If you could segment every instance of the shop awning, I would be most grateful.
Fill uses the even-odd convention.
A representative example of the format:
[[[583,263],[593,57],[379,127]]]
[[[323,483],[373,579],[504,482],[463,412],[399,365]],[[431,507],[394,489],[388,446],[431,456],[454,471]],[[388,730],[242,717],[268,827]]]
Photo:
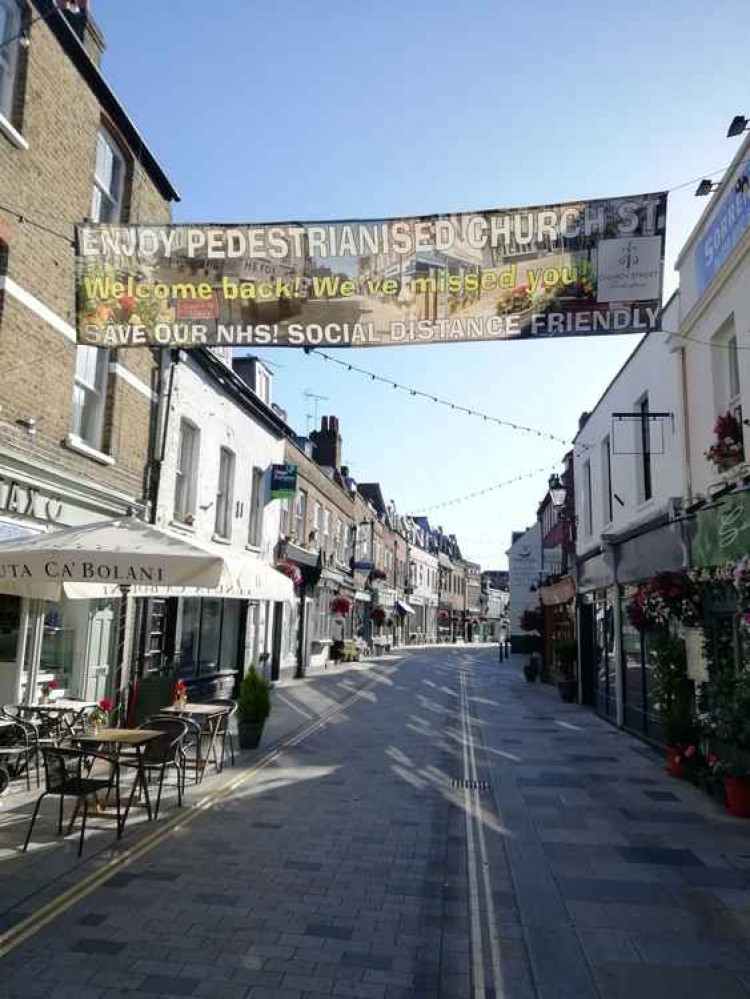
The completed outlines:
[[[540,587],[540,596],[542,604],[546,606],[554,606],[566,603],[574,599],[575,595],[575,582],[571,576],[565,576],[553,584]]]
[[[197,542],[134,519],[121,519],[53,532],[0,545],[0,591],[57,602],[63,595],[71,599],[93,599],[119,596],[127,585],[131,596],[210,596],[245,599],[292,600],[294,591],[291,580],[254,556],[240,554],[213,544]]]
[[[414,609],[405,601],[397,600],[396,605],[397,609],[406,615],[413,614],[415,613]]]

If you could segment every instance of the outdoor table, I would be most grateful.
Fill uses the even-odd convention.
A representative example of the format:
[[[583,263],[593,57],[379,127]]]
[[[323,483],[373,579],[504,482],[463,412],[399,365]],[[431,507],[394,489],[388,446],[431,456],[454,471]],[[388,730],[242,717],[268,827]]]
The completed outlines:
[[[167,714],[179,717],[190,716],[205,724],[210,738],[205,758],[201,765],[201,747],[199,738],[197,745],[196,770],[202,780],[209,757],[212,752],[218,769],[218,763],[216,755],[216,738],[221,718],[227,709],[224,705],[209,704],[197,702],[187,702],[183,705],[174,704],[170,707],[161,709],[159,714]]]
[[[37,715],[41,718],[55,724],[57,732],[56,738],[60,738],[60,729],[66,715],[73,715],[73,725],[85,710],[97,707],[97,703],[92,701],[84,701],[65,698],[59,698],[44,703],[28,704],[22,704],[13,706],[24,712]]]
[[[139,785],[143,791],[149,820],[153,819],[148,784],[142,756],[143,747],[154,739],[159,738],[163,733],[157,730],[143,729],[109,728],[102,727],[89,729],[73,737],[76,742],[111,747],[113,751],[112,761],[114,766],[119,766],[118,759],[120,750],[124,747],[129,747],[135,750],[137,764],[136,775],[121,822],[120,831],[124,829],[125,824],[136,790]]]

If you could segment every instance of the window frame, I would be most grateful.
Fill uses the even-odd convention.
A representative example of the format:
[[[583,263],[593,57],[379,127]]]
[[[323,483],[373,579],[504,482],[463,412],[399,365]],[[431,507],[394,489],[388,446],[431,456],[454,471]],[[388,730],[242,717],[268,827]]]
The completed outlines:
[[[593,496],[591,466],[591,462],[588,458],[583,465],[583,510],[584,530],[587,537],[593,536]]]
[[[303,546],[306,544],[305,533],[305,523],[307,514],[308,494],[306,490],[298,488],[295,499],[295,504],[294,519],[297,543]]]
[[[232,536],[234,486],[235,482],[236,454],[229,448],[221,446],[220,451],[219,466],[215,504],[214,536],[223,540],[230,541]]]
[[[173,508],[173,521],[189,525],[188,516],[194,520],[197,510],[197,493],[198,473],[200,454],[200,429],[189,419],[181,417],[178,437],[177,458],[175,473],[175,484]],[[185,433],[186,429],[192,437],[189,466],[186,470],[182,468],[184,446],[186,439]],[[184,496],[180,495],[184,489]]]
[[[641,415],[640,420],[640,437],[641,451],[639,455],[639,498],[641,503],[645,503],[653,498],[653,476],[649,411],[649,394],[645,393],[639,400],[637,404]]]
[[[739,356],[736,332],[733,331],[726,341],[727,347],[727,384],[728,410],[733,413],[740,404],[741,398],[741,383],[739,365]]]
[[[4,72],[7,77],[7,91],[5,85],[0,85],[0,114],[8,123],[12,123],[13,112],[21,50],[19,35],[23,29],[25,22],[25,16],[23,6],[16,0],[0,0],[0,8],[8,12],[3,38],[0,41],[0,63],[5,67]],[[0,80],[5,78],[1,75]]]
[[[71,418],[72,434],[89,447],[101,453],[102,449],[109,373],[109,349],[85,345],[77,345],[76,349],[71,408]],[[80,361],[84,358],[94,358],[95,370],[93,383],[82,374]],[[95,407],[93,418],[90,410],[86,418],[86,408],[93,403]],[[84,426],[86,419],[93,421],[90,430]],[[78,402],[81,395],[83,402]]]
[[[107,224],[117,224],[123,221],[124,196],[127,167],[125,156],[114,136],[105,123],[101,123],[97,131],[95,150],[91,204],[91,220],[96,223]],[[112,172],[108,180],[98,175],[100,142],[104,144],[111,155]],[[102,206],[106,203],[111,207],[105,218],[102,212]],[[115,167],[117,167],[117,175],[115,176]]]
[[[263,517],[265,493],[264,486],[264,470],[258,466],[253,466],[251,473],[248,531],[248,546],[255,548],[262,548],[263,536]]]
[[[613,494],[611,453],[611,440],[609,434],[603,438],[601,445],[602,474],[603,496],[603,512],[604,524],[609,526],[613,521],[614,510],[613,501]]]

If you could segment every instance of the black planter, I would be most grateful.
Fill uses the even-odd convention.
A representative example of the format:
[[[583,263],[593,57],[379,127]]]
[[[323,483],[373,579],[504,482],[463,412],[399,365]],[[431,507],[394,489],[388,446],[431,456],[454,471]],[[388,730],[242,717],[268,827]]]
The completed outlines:
[[[252,722],[238,721],[238,733],[239,745],[241,749],[257,749],[260,743],[264,726],[264,722],[256,723]]]
[[[575,701],[577,690],[577,682],[574,680],[560,680],[557,684],[560,697],[563,702],[570,703]]]

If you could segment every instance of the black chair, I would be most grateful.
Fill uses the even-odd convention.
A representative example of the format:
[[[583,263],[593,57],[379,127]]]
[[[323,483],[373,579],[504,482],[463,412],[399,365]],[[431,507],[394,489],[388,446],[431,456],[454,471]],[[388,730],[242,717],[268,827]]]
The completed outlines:
[[[168,769],[175,769],[177,780],[178,807],[181,807],[185,781],[183,744],[188,732],[188,725],[183,721],[174,717],[158,716],[146,721],[138,727],[142,729],[158,730],[162,735],[144,744],[140,750],[140,759],[136,752],[121,753],[118,758],[120,767],[141,768],[149,782],[152,773],[159,773],[159,781],[156,804],[154,810],[154,819],[158,818],[160,804],[165,775]]]
[[[3,790],[14,776],[21,776],[25,771],[27,789],[31,789],[30,771],[32,759],[36,760],[36,749],[33,730],[18,721],[8,718],[8,724],[0,727],[0,763],[7,777],[7,781],[3,780]],[[37,784],[39,779],[37,771]]]
[[[204,751],[208,745],[208,734],[204,726],[188,713],[177,715],[173,713],[157,713],[150,721],[157,719],[167,721],[179,720],[185,726],[186,730],[181,749],[183,772],[183,789],[185,783],[187,770],[193,770],[195,774],[195,784],[199,783],[205,768]],[[150,727],[148,724],[143,727]]]
[[[88,808],[88,797],[105,790],[108,798],[114,784],[116,796],[117,822],[117,839],[121,837],[119,767],[113,759],[94,752],[64,747],[43,746],[42,751],[45,774],[45,789],[37,800],[23,849],[27,850],[42,800],[48,795],[59,795],[58,835],[62,835],[64,801],[66,797],[76,798],[77,806],[83,800],[83,812],[78,852],[79,858],[82,853]],[[111,768],[108,779],[84,776],[84,767],[90,767],[95,758],[104,761]]]
[[[59,715],[48,715],[44,713],[37,712],[33,705],[6,705],[2,710],[3,714],[25,727],[29,732],[35,747],[35,753],[37,773],[37,786],[39,786],[39,773],[41,769],[42,751],[45,746],[57,746],[69,741],[69,733],[63,728]]]
[[[220,740],[221,748],[221,754],[220,763],[217,768],[220,773],[223,768],[226,754],[226,745],[228,740],[230,752],[231,765],[235,766],[233,734],[230,728],[230,721],[236,712],[237,706],[234,700],[227,698],[219,698],[206,702],[213,705],[221,706],[226,709],[219,720],[216,734],[216,738]]]

